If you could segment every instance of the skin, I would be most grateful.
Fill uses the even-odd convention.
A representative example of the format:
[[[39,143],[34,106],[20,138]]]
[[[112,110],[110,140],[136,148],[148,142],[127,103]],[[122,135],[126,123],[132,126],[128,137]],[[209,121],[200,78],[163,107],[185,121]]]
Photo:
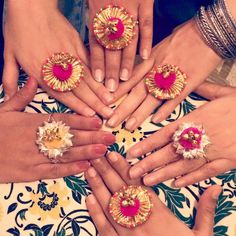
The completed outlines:
[[[108,90],[112,92],[116,91],[119,85],[119,78],[123,81],[127,81],[131,77],[137,48],[138,38],[140,33],[140,55],[144,60],[149,58],[151,51],[152,46],[153,16],[153,0],[147,0],[143,1],[139,0],[128,1],[120,0],[111,1],[107,0],[98,1],[94,0],[89,0],[90,33],[89,36],[90,40],[91,62],[91,67],[92,73],[96,81],[101,82],[105,80],[105,84]],[[113,51],[105,49],[98,43],[93,33],[92,27],[94,15],[102,8],[112,3],[125,8],[132,15],[134,19],[139,21],[139,27],[136,27],[136,35],[129,46],[122,50],[117,51]]]
[[[7,0],[7,11],[4,29],[5,46],[4,53],[4,63],[3,83],[5,94],[5,100],[11,99],[17,91],[17,84],[19,72],[19,66],[23,68],[26,73],[31,77],[36,78],[40,86],[52,96],[66,105],[76,112],[85,116],[93,116],[96,112],[105,118],[111,117],[113,111],[106,105],[111,99],[111,95],[103,85],[93,80],[88,67],[89,63],[89,57],[78,32],[72,26],[60,12],[57,7],[57,0],[50,1],[44,0],[40,1],[28,0]],[[61,93],[54,91],[45,84],[42,79],[41,69],[44,62],[55,52],[67,52],[78,57],[83,61],[85,69],[85,75],[79,86],[70,92]]]
[[[127,229],[115,223],[108,212],[109,199],[111,198],[111,195],[120,190],[124,185],[141,185],[140,179],[132,180],[130,179],[128,174],[130,166],[124,158],[117,153],[110,153],[107,161],[105,157],[91,162],[94,167],[90,167],[86,173],[86,177],[94,194],[87,197],[86,202],[89,212],[99,232],[99,235],[104,236],[108,235],[113,236],[126,236],[131,235],[138,236],[142,235],[159,236],[173,235],[180,236],[213,236],[214,216],[217,199],[222,190],[221,187],[216,185],[211,187],[204,193],[199,202],[197,215],[195,225],[193,230],[190,230],[183,222],[179,221],[167,207],[161,202],[157,196],[151,189],[147,188],[152,198],[153,207],[152,212],[147,222],[134,229]]]
[[[32,100],[37,89],[37,82],[33,79],[29,79],[27,85],[6,102],[0,105],[0,118],[1,122],[0,127],[1,132],[0,137],[1,148],[0,159],[1,163],[0,168],[0,183],[19,182],[24,182],[33,181],[41,179],[53,179],[80,173],[88,169],[90,165],[89,160],[94,158],[98,158],[104,155],[107,150],[107,146],[115,142],[115,138],[112,134],[103,131],[99,131],[102,125],[101,119],[95,118],[88,118],[77,115],[61,114],[53,114],[54,120],[62,122],[71,127],[70,133],[74,135],[72,139],[73,147],[60,158],[58,164],[52,164],[47,157],[40,153],[35,143],[37,128],[43,124],[43,122],[48,120],[48,115],[42,114],[34,114],[19,112]],[[17,150],[14,152],[11,150]]]
[[[173,184],[177,187],[183,187],[207,179],[236,168],[236,160],[235,156],[236,148],[235,135],[236,129],[235,125],[236,113],[233,108],[236,101],[236,88],[222,87],[218,85],[207,83],[199,87],[197,91],[199,94],[206,97],[212,101],[202,106],[196,110],[182,118],[166,126],[143,141],[135,145],[129,150],[127,155],[129,159],[139,157],[147,153],[152,152],[152,153],[131,168],[129,174],[132,179],[138,178],[144,175],[143,180],[145,185],[150,186],[176,177]],[[202,124],[211,142],[206,151],[206,156],[209,161],[209,163],[203,158],[192,160],[185,160],[180,156],[176,154],[172,141],[172,135],[182,122],[192,122],[196,124]]]

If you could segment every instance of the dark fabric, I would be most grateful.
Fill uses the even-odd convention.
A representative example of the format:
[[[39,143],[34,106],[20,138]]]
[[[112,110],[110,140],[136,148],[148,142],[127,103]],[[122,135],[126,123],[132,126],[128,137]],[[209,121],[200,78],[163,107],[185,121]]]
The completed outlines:
[[[2,78],[3,62],[3,53],[4,43],[3,38],[2,25],[2,21],[3,9],[4,1],[2,0],[0,0],[0,83],[1,85]]]
[[[175,27],[179,25],[192,18],[196,13],[199,8],[203,5],[207,5],[212,4],[213,0],[162,0],[155,0],[154,11],[154,35],[153,44],[155,45],[170,34]]]

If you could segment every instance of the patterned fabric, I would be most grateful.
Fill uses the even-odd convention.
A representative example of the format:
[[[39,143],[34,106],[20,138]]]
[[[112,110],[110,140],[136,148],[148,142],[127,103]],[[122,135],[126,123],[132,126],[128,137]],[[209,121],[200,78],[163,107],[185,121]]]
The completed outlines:
[[[90,189],[82,174],[80,175],[67,177],[55,180],[44,180],[31,183],[11,184],[4,184],[0,185],[0,235],[3,236],[11,235],[16,236],[67,236],[72,235],[79,236],[97,236],[97,231],[91,219],[88,214],[85,204],[85,196],[90,193]],[[217,207],[216,211],[214,233],[215,236],[234,236],[236,227],[235,221],[236,213],[236,201],[235,196],[236,192],[235,177],[236,171],[232,171],[216,177],[181,189],[171,188],[171,181],[164,182],[152,188],[160,198],[180,220],[181,220],[192,228],[195,217],[196,211],[195,205],[201,195],[208,186],[215,184],[223,186],[224,190]],[[147,137],[164,126],[190,112],[207,101],[195,94],[192,94],[180,104],[167,120],[158,125],[150,124],[150,117],[143,125],[133,132],[129,132],[124,129],[124,124],[115,129],[111,130],[116,136],[118,142],[109,147],[109,151],[118,151],[125,159],[128,148]],[[38,112],[46,113],[59,112],[70,113],[69,109],[53,99],[39,89],[34,101],[24,111],[33,113]],[[18,86],[22,87],[25,82],[26,75],[21,75]],[[1,88],[0,92],[1,102],[3,97],[3,93]]]

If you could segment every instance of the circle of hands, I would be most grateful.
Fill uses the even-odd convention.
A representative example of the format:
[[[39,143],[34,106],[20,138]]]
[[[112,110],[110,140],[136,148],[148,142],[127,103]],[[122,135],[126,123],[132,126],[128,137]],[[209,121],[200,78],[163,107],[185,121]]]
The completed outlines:
[[[193,20],[191,20],[174,30],[171,35],[152,48],[153,8],[153,0],[115,1],[118,5],[124,6],[139,22],[139,27],[136,27],[136,35],[131,44],[123,50],[117,51],[106,50],[98,44],[91,30],[89,34],[90,52],[85,48],[79,34],[60,12],[55,1],[43,0],[32,5],[30,10],[15,1],[9,1],[4,30],[5,42],[3,84],[5,95],[5,102],[0,105],[1,130],[0,183],[33,181],[41,179],[53,179],[86,171],[86,177],[95,194],[88,197],[87,206],[101,235],[130,235],[130,230],[122,228],[111,219],[107,211],[110,195],[125,185],[144,183],[153,196],[154,210],[148,222],[132,231],[132,235],[155,235],[158,229],[159,235],[194,235],[212,235],[214,211],[216,201],[221,191],[220,187],[214,186],[208,189],[201,198],[194,230],[190,230],[183,224],[163,205],[155,194],[147,187],[174,178],[175,187],[181,187],[192,184],[235,168],[236,160],[234,156],[236,145],[234,137],[236,132],[235,121],[236,111],[232,108],[236,101],[236,89],[203,82],[222,60],[201,40]],[[48,158],[39,153],[35,142],[36,130],[49,116],[44,114],[32,114],[20,112],[34,97],[38,86],[73,110],[77,114],[55,114],[53,119],[62,121],[72,128],[73,140],[73,147],[60,159],[60,163],[51,164]],[[101,130],[102,121],[94,115],[97,113],[107,120],[106,125],[113,128],[126,121],[125,128],[130,131],[135,130],[156,110],[151,119],[153,123],[158,123],[166,119],[176,107],[192,90],[211,101],[184,117],[171,123],[128,150],[127,158],[131,159],[152,153],[132,167],[116,153],[110,153],[106,161],[104,157],[107,147],[115,142],[115,138],[112,134]],[[85,78],[75,90],[62,93],[54,91],[45,85],[41,77],[41,69],[45,59],[56,52],[66,52],[79,57],[83,61],[85,69]],[[189,77],[185,88],[179,97],[164,103],[148,94],[144,82],[144,76],[154,66],[168,63],[179,66]],[[172,135],[182,122],[192,122],[202,124],[211,140],[207,153],[208,163],[203,159],[193,160],[185,160],[175,153],[171,140]],[[102,1],[89,0],[90,30],[92,26],[91,20],[99,9],[110,2],[106,0]],[[29,76],[27,83],[19,92],[17,84],[20,66]],[[139,50],[142,61],[134,67],[138,41],[140,45]],[[110,105],[127,95],[115,110],[111,109]]]

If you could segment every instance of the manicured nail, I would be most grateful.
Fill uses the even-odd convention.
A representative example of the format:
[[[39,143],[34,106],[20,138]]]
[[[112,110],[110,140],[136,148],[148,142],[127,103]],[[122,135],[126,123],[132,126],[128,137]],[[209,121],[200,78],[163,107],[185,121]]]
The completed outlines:
[[[108,134],[104,135],[103,139],[105,144],[107,145],[111,145],[111,144],[115,143],[116,139],[117,138],[113,135],[111,134]]]
[[[97,204],[95,196],[92,194],[91,194],[86,198],[86,202],[88,202],[93,205]]]
[[[131,168],[129,174],[131,179],[135,179],[140,177],[143,173],[141,172],[143,172],[141,168],[137,167],[136,168],[135,166]]]
[[[9,100],[10,98],[6,93],[4,97],[4,102],[10,101]]]
[[[103,124],[101,119],[97,118],[94,118],[93,121],[93,127],[96,128],[101,128],[102,124]]]
[[[156,178],[150,175],[148,175],[144,177],[143,180],[144,184],[147,186],[151,186],[157,183],[157,182]]]
[[[102,114],[107,118],[111,117],[114,112],[111,108],[107,107],[104,107],[102,111]]]
[[[119,158],[117,153],[113,152],[111,154],[110,152],[109,159],[110,161],[114,163],[115,162],[117,162]]]
[[[89,116],[90,117],[95,115],[97,113],[95,111],[88,107],[87,106],[84,110],[84,112],[85,116]]]
[[[142,59],[146,60],[149,59],[149,51],[146,49],[144,49],[141,56],[142,58]]]
[[[107,124],[108,126],[113,128],[116,127],[116,126],[119,121],[119,116],[120,115],[116,114],[114,115],[108,120]]]
[[[102,96],[104,101],[108,103],[109,104],[113,102],[114,98],[115,97],[111,94],[107,92],[108,93],[104,93]]]
[[[97,174],[96,170],[92,167],[90,167],[87,172],[87,173],[89,177],[94,178]]]
[[[176,188],[180,188],[184,186],[184,181],[180,180],[176,180],[174,183],[174,185]]]
[[[107,147],[105,145],[99,144],[94,146],[94,150],[96,153],[96,154],[100,155],[104,155],[106,153],[107,149]]]
[[[102,70],[101,69],[97,69],[96,71],[95,69],[95,80],[98,82],[103,82],[104,78],[104,74]]]
[[[118,85],[115,79],[111,78],[106,81],[106,85],[107,89],[111,92],[115,92],[118,86]]]
[[[222,192],[222,189],[220,188],[216,189],[215,189],[212,194],[212,197],[217,201],[219,197]]]
[[[151,120],[152,122],[156,124],[160,123],[160,121],[159,117],[154,115]]]
[[[120,79],[123,81],[127,81],[129,78],[129,71],[127,69],[123,69],[121,72]]]
[[[133,131],[135,126],[137,122],[137,119],[133,117],[134,118],[131,118],[127,121],[126,126],[125,126],[127,130]]]
[[[142,155],[142,149],[141,148],[133,147],[133,149],[128,152],[129,158],[127,159],[133,159],[138,157]]]
[[[88,161],[80,161],[78,164],[79,169],[84,170],[82,171],[86,171],[91,165]]]

